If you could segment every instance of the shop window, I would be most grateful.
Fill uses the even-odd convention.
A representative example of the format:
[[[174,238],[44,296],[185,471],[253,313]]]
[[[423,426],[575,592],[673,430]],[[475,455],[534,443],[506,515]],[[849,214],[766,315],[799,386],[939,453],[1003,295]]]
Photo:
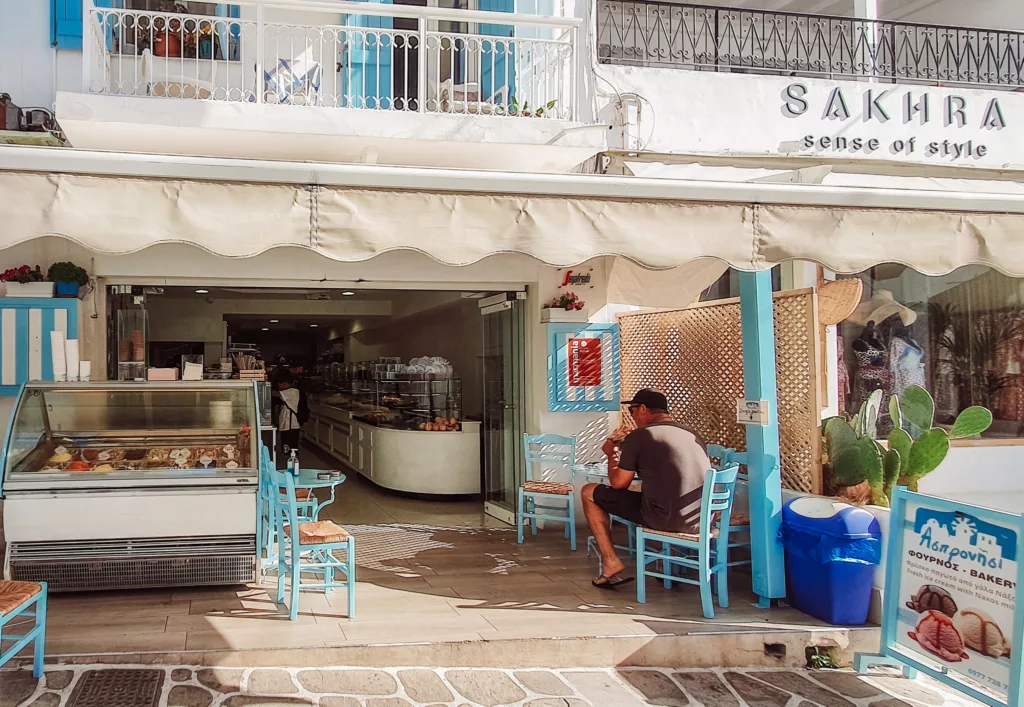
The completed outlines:
[[[991,409],[996,420],[985,437],[1024,438],[1024,279],[1011,278],[984,267],[966,267],[944,276],[928,277],[900,265],[882,265],[855,276],[865,282],[864,302],[840,328],[840,404],[848,414],[854,414],[869,393],[881,388],[884,395],[878,433],[886,436],[893,426],[888,414],[888,399],[914,383],[928,389],[935,401],[935,424],[951,425],[960,411],[975,404]]]
[[[739,271],[730,268],[714,283],[706,290],[702,294],[700,301],[711,301],[739,297]],[[773,293],[781,291],[781,266],[774,266],[771,271]]]

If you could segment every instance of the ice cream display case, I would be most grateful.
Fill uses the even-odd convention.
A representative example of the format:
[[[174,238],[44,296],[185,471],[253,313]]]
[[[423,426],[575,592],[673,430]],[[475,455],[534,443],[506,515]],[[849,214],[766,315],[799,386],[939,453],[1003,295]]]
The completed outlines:
[[[49,582],[54,591],[137,587],[230,584],[252,581],[255,575],[256,496],[258,484],[259,405],[253,381],[164,382],[28,383],[20,390],[0,457],[3,474],[5,553],[4,574],[7,578]]]

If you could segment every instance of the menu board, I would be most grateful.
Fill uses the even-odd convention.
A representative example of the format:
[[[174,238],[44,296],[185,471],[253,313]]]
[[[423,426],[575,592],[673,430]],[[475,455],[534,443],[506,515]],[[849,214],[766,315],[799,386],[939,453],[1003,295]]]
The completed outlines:
[[[895,620],[895,640],[900,652],[941,666],[950,674],[965,678],[999,695],[1008,695],[1015,665],[1013,656],[1022,646],[1012,646],[1013,638],[1020,523],[1012,523],[1013,516],[906,492],[899,556],[890,556],[886,562],[899,562],[898,585],[886,589],[896,591],[894,612],[887,610],[886,621]]]
[[[602,372],[603,364],[601,338],[571,338],[568,343],[569,353],[568,358],[570,386],[602,386]]]

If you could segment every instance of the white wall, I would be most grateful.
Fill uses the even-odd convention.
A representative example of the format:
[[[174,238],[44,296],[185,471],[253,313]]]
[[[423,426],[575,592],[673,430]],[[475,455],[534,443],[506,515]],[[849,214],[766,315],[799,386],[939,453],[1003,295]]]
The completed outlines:
[[[56,50],[50,46],[50,0],[0,0],[0,93],[9,93],[16,105],[23,107],[40,107],[52,110],[57,90],[81,91],[82,55],[80,50]]]
[[[1003,30],[1024,30],[1024,5],[1018,0],[972,0],[968,2],[961,0],[929,0],[906,3],[901,0],[890,0],[883,5],[884,11],[881,18],[920,23],[987,28]]]

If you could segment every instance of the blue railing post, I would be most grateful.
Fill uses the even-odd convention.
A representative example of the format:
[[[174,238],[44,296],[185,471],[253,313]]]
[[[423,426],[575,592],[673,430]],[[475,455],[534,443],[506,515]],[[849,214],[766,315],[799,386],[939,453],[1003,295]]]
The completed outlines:
[[[760,598],[758,606],[767,608],[771,599],[785,597],[784,557],[779,535],[782,508],[777,384],[771,271],[739,274],[744,382],[746,399],[764,401],[768,404],[768,425],[747,425],[746,430],[750,516],[753,589]]]

